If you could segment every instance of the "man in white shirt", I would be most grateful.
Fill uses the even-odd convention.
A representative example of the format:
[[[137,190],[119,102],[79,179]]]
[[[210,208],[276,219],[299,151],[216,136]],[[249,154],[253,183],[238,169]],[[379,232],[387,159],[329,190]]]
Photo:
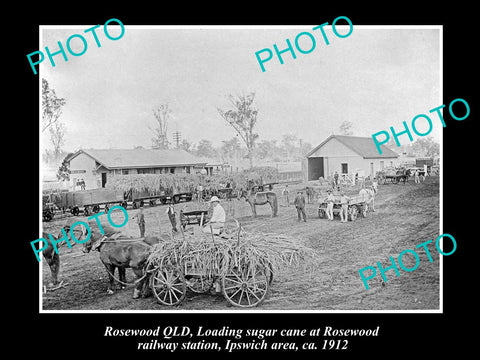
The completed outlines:
[[[212,208],[212,215],[209,221],[205,225],[202,230],[205,234],[206,233],[220,234],[222,228],[223,229],[226,218],[225,210],[223,208],[219,203],[220,199],[216,196],[212,196],[210,201]]]

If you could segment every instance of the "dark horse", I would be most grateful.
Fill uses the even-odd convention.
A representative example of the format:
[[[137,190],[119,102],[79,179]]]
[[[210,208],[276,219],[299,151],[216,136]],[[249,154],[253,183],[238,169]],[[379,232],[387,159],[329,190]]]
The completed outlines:
[[[84,243],[83,252],[88,253],[93,248],[100,252],[100,259],[107,271],[109,278],[109,286],[107,290],[107,294],[113,294],[115,289],[115,279],[119,282],[123,288],[127,285],[126,281],[125,272],[126,268],[131,268],[136,276],[133,298],[138,298],[141,296],[147,296],[148,277],[145,271],[145,266],[147,258],[150,252],[151,246],[159,242],[162,239],[154,236],[147,236],[143,238],[129,238],[122,235],[117,231],[110,229],[104,225],[105,231],[105,237],[96,229],[92,229],[90,240]],[[115,271],[118,267],[119,279],[114,278]]]
[[[49,266],[51,272],[52,282],[48,285],[53,286],[58,285],[58,275],[60,268],[60,257],[58,253],[58,249],[63,246],[66,242],[59,242],[57,246],[56,244],[57,250],[56,252],[54,248],[50,239],[49,238],[49,234],[43,231],[43,237],[47,242],[48,244],[46,249],[41,252],[43,256]],[[71,238],[70,230],[70,226],[66,225],[63,229],[69,240],[72,247],[75,243]],[[64,236],[61,230],[60,230],[57,236],[53,235],[52,234],[52,238],[56,241]],[[84,234],[83,233],[79,235],[74,235],[77,241],[81,239]],[[73,232],[77,231],[76,228]]]
[[[276,194],[272,191],[261,191],[256,193],[251,190],[245,190],[241,189],[239,193],[239,199],[245,198],[245,199],[249,204],[252,210],[253,216],[255,217],[257,216],[256,211],[256,205],[262,205],[269,204],[272,210],[272,217],[276,217],[278,212],[278,203]]]

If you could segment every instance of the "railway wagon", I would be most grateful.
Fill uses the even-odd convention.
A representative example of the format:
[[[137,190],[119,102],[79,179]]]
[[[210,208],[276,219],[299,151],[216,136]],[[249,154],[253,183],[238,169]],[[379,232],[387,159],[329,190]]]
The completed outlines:
[[[102,188],[97,189],[84,190],[68,192],[63,194],[62,195],[63,208],[69,209],[72,214],[76,216],[81,212],[86,216],[100,212],[102,205],[106,213],[112,205],[120,205],[126,208],[127,204],[124,198],[123,193],[108,189]]]

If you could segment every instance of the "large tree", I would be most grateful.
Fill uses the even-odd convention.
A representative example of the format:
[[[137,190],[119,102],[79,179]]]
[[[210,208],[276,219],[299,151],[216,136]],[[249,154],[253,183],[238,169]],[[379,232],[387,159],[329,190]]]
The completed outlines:
[[[245,144],[247,149],[247,154],[249,161],[250,167],[253,167],[253,154],[255,146],[255,142],[258,138],[258,134],[254,132],[257,121],[258,110],[254,107],[253,102],[255,98],[255,93],[252,92],[246,95],[228,96],[232,109],[228,110],[217,109],[222,118],[233,127]]]
[[[440,152],[440,145],[429,137],[424,138],[419,138],[409,145],[407,149],[407,153],[412,156],[421,157],[434,157],[439,156]]]
[[[154,134],[152,138],[152,148],[157,149],[167,149],[169,144],[168,145],[167,132],[168,126],[168,122],[171,116],[172,112],[168,104],[163,104],[153,109],[153,114],[155,118],[156,122],[155,127],[150,128]]]
[[[66,102],[64,98],[59,98],[56,94],[54,89],[50,88],[48,81],[42,78],[42,132],[43,132],[58,121],[59,118],[62,113],[62,108]]]
[[[59,160],[61,153],[62,155],[62,148],[64,144],[64,139],[66,130],[64,124],[60,121],[56,120],[49,128],[50,135],[50,139],[53,147],[53,156],[55,160]]]

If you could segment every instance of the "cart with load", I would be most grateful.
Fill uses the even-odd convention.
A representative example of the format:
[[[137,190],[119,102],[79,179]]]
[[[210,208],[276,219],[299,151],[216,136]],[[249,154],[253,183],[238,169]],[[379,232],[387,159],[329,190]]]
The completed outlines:
[[[219,236],[208,234],[183,234],[183,240],[166,241],[154,245],[148,258],[146,268],[150,274],[150,286],[154,295],[160,304],[170,306],[179,305],[186,298],[188,291],[199,294],[209,293],[214,286],[217,292],[221,292],[228,302],[237,307],[248,308],[260,305],[266,298],[273,280],[274,274],[281,266],[304,263],[307,256],[313,257],[311,249],[306,250],[280,235],[271,234],[253,235],[247,234],[239,227]]]
[[[351,221],[355,221],[359,214],[366,218],[368,211],[368,206],[369,194],[358,194],[349,196],[347,217]],[[341,200],[341,195],[334,195],[335,199],[333,209],[333,215],[340,216],[341,205],[340,198]],[[318,205],[318,215],[320,219],[326,217],[327,202],[324,200]]]

